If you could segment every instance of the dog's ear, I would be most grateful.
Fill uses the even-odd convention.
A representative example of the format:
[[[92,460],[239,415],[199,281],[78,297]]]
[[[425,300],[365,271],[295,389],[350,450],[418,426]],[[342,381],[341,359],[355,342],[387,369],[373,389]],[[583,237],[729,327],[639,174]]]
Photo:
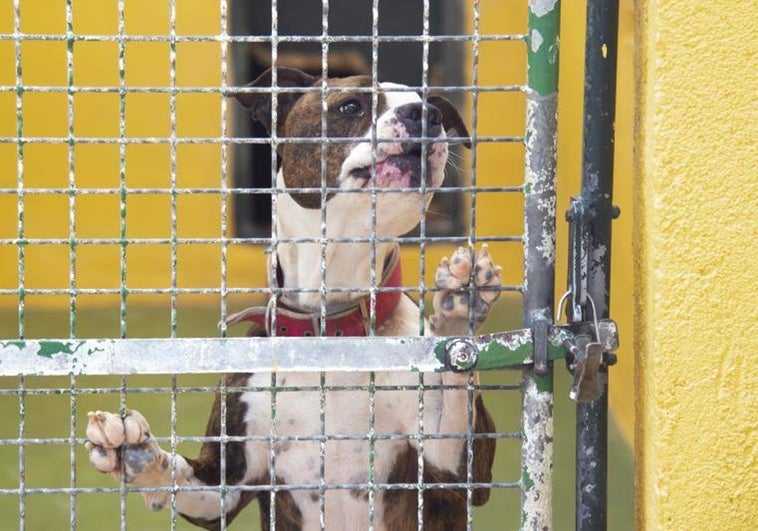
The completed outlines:
[[[469,133],[463,121],[454,105],[450,101],[443,97],[438,95],[431,95],[427,97],[427,102],[439,109],[442,115],[443,126],[446,132],[454,131],[457,136],[464,137],[468,137]],[[471,149],[471,145],[470,141],[466,140],[462,142],[466,148]]]
[[[246,108],[251,110],[253,119],[263,124],[271,135],[271,92],[248,92],[234,94],[235,98]],[[316,78],[300,70],[286,67],[277,67],[277,87],[307,87],[313,85]],[[284,124],[287,114],[296,100],[303,95],[303,92],[279,92],[277,107],[277,121],[279,128]],[[270,88],[272,84],[272,69],[268,69],[256,79],[245,87],[262,88]]]

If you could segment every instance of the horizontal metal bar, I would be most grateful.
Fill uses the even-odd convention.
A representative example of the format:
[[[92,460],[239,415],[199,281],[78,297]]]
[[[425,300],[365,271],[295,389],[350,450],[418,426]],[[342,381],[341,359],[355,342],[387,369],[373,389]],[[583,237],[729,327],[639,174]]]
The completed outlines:
[[[169,373],[178,374],[242,372],[340,371],[438,371],[444,368],[432,351],[440,339],[432,337],[396,338],[392,337],[358,338],[330,338],[286,337],[281,338],[116,339],[0,341],[0,375],[67,375],[154,374]]]
[[[245,492],[275,492],[313,490],[366,490],[370,489],[383,490],[440,490],[463,489],[479,489],[483,488],[502,489],[518,488],[521,482],[503,482],[481,483],[470,482],[450,483],[380,483],[374,482],[370,484],[364,483],[335,483],[256,485],[226,485],[220,486],[198,485],[181,485],[158,487],[139,487],[126,485],[125,492],[218,492],[222,490],[227,493],[234,491]],[[22,489],[12,488],[0,489],[0,495],[17,495],[22,491],[25,495],[52,494],[115,494],[123,492],[121,487],[71,487],[49,488],[26,488]]]
[[[469,433],[413,434],[330,434],[319,435],[305,435],[287,436],[255,435],[218,437],[198,436],[188,436],[160,437],[152,436],[151,439],[158,443],[195,443],[218,442],[228,443],[257,441],[262,442],[276,441],[281,442],[334,441],[357,441],[384,440],[388,441],[435,440],[469,439]],[[0,446],[40,445],[83,444],[89,439],[85,438],[57,437],[59,438],[24,438],[0,439]],[[495,433],[474,433],[470,434],[470,439],[517,439],[521,437],[520,432],[497,432]],[[416,387],[413,392],[419,392]]]
[[[174,387],[127,387],[123,389],[119,387],[102,387],[92,388],[86,387],[44,388],[34,388],[26,387],[22,390],[8,388],[4,389],[0,388],[0,396],[12,396],[16,397],[22,394],[26,396],[46,396],[69,395],[77,396],[119,394],[125,391],[129,394],[169,394],[175,392],[183,394],[205,394],[218,392],[219,386],[191,387],[178,386]],[[447,390],[502,391],[520,391],[522,387],[520,384],[493,384],[437,385],[425,384],[424,389],[428,391]],[[418,391],[418,385],[377,385],[372,386],[348,385],[326,385],[322,389],[331,391],[357,391],[361,392],[402,391]],[[270,386],[226,386],[227,393],[255,392],[270,392],[275,389]],[[276,394],[290,392],[318,392],[322,390],[321,386],[285,386],[276,386]]]
[[[25,93],[103,94],[160,94],[177,95],[185,93],[190,94],[217,94],[227,96],[238,94],[257,93],[271,94],[280,92],[293,93],[315,92],[319,94],[325,93],[374,93],[397,92],[421,92],[424,87],[412,86],[392,87],[391,89],[358,87],[328,87],[324,90],[320,87],[227,87],[223,88],[214,86],[127,86],[123,87],[113,86],[79,86],[57,85],[30,85],[0,85],[0,92]],[[526,86],[518,84],[506,85],[479,85],[475,86],[461,85],[430,86],[425,89],[430,93],[482,93],[523,92],[527,90]]]
[[[183,42],[270,43],[274,38],[269,35],[247,35],[243,36],[231,35],[195,35],[191,36],[177,35],[123,35],[67,34],[46,34],[14,32],[14,33],[0,33],[0,40],[25,41],[33,40],[39,41],[110,42],[126,43],[135,42]],[[468,42],[472,41],[485,42],[511,41],[524,42],[527,37],[523,34],[487,34],[465,35],[388,35],[378,36],[356,35],[284,35],[276,35],[276,41],[280,43],[286,42],[299,43],[338,43],[363,42],[367,43],[378,42]]]
[[[271,145],[272,139],[268,137],[126,137],[55,137],[1,136],[0,143],[25,144],[102,144],[115,145],[154,144],[260,144]],[[368,139],[349,137],[288,137],[284,138],[276,137],[276,144],[282,144],[287,143],[336,144],[372,142]],[[476,136],[476,143],[524,143],[524,136]],[[446,143],[455,143],[470,142],[472,137],[446,137]],[[397,143],[397,138],[378,138],[376,142],[392,142]],[[435,139],[424,139],[418,138],[417,141],[429,140],[430,142]]]
[[[312,188],[274,188],[270,187],[260,188],[185,188],[181,187],[173,188],[57,188],[35,188],[31,187],[17,188],[0,188],[0,195],[104,195],[141,195],[145,194],[166,195],[194,195],[198,194],[209,195],[221,194],[226,195],[264,194],[305,193],[364,193],[391,194],[418,191],[421,187],[411,188],[377,188],[368,186],[360,189],[343,189],[336,187]],[[498,192],[517,193],[523,193],[524,186],[480,186],[466,186],[424,187],[425,193],[457,193],[461,192],[476,193],[494,193]]]
[[[262,244],[269,245],[273,239],[269,237],[251,237],[249,238],[77,238],[73,239],[63,238],[12,238],[0,239],[0,245],[68,245],[72,244],[101,245],[117,245],[128,244],[135,245],[182,244]],[[512,236],[480,236],[475,239],[464,237],[414,237],[352,238],[277,238],[277,244],[290,243],[420,243],[423,239],[423,243],[436,243],[499,242],[514,242],[521,243],[523,239],[521,235]]]
[[[231,338],[35,340],[0,340],[0,375],[95,375],[118,374],[184,374],[232,372],[373,371],[410,371],[437,372],[454,369],[479,370],[514,368],[533,364],[534,342],[531,328],[501,333],[461,338],[429,337],[317,337]],[[576,333],[592,331],[592,323],[583,322],[551,328],[548,334],[548,360],[564,358],[567,352],[566,341]],[[611,320],[603,320],[598,335],[609,344],[616,339],[616,326]],[[463,344],[468,348],[467,366],[459,365],[460,358],[455,358],[453,344],[457,347]]]
[[[0,289],[0,295],[17,295],[22,293],[26,295],[112,295],[183,294],[276,294],[293,293],[297,294],[306,293],[322,293],[321,288],[277,287],[239,287],[229,286],[223,289],[214,287],[202,288],[73,288],[10,288]],[[373,289],[368,287],[334,287],[325,289],[327,293],[376,293],[389,292],[412,293],[431,293],[446,291],[442,288],[430,287],[409,286],[396,288],[384,287],[377,287]],[[488,289],[492,291],[505,292],[522,292],[523,285],[507,285]],[[484,291],[483,287],[477,290]]]

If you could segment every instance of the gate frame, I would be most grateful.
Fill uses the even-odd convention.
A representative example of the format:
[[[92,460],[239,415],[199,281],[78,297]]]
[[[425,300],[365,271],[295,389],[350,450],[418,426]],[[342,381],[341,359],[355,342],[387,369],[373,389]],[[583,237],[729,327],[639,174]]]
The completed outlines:
[[[583,123],[583,153],[581,195],[579,199],[588,213],[588,244],[586,262],[586,291],[593,301],[594,319],[606,319],[609,315],[610,295],[611,221],[620,215],[620,210],[612,204],[614,149],[614,136],[619,5],[617,0],[588,0],[586,15],[585,70]],[[601,365],[599,377],[602,393],[598,401],[576,404],[576,498],[575,519],[577,531],[602,531],[607,529],[608,364],[612,364],[615,360],[606,354],[606,364]],[[570,320],[581,320],[591,318],[586,303],[568,305]],[[579,315],[570,315],[575,309]]]
[[[523,325],[534,329],[535,347],[538,342],[538,330],[546,331],[553,321],[555,270],[557,117],[560,13],[560,1],[541,3],[530,0],[527,39],[527,99],[525,145],[524,213],[525,218],[524,235]],[[521,529],[550,529],[552,524],[553,412],[553,367],[546,355],[541,361],[536,347],[534,367],[524,369],[523,378],[521,477]]]

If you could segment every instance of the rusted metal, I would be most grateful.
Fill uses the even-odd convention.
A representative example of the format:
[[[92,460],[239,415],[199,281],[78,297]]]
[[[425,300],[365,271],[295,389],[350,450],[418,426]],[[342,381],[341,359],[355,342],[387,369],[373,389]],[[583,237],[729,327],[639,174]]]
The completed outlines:
[[[589,241],[587,247],[587,293],[594,301],[597,319],[608,318],[610,298],[611,221],[620,213],[612,205],[617,42],[618,24],[618,0],[589,0],[587,4],[587,31],[585,53],[585,77],[582,188],[582,198],[590,214],[588,225]],[[598,401],[577,404],[576,485],[576,530],[581,531],[601,531],[607,528],[607,373],[601,364],[598,374]],[[585,306],[583,316],[589,318]]]
[[[524,326],[531,327],[540,322],[551,324],[554,304],[555,256],[555,228],[556,196],[555,191],[559,31],[560,19],[560,2],[556,0],[529,0],[527,52],[528,63],[527,84],[527,118],[525,139],[525,220],[524,237],[525,243],[523,310]],[[525,370],[523,378],[521,501],[521,529],[550,529],[552,524],[553,410],[553,383],[552,364],[540,361],[539,374],[534,368]]]

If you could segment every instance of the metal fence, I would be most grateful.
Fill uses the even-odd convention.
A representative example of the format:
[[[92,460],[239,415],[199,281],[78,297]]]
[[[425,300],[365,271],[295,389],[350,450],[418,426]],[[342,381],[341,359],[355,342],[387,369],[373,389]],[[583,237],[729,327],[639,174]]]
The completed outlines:
[[[555,253],[555,177],[559,1],[530,1],[527,30],[524,34],[482,34],[479,1],[471,4],[472,33],[452,35],[430,35],[430,0],[424,0],[422,24],[417,35],[387,36],[379,33],[379,0],[371,1],[372,25],[370,35],[331,35],[329,0],[321,2],[321,34],[312,36],[279,34],[277,0],[271,0],[271,34],[263,37],[230,35],[227,0],[220,0],[220,28],[215,35],[183,36],[176,33],[176,0],[168,0],[170,29],[167,35],[132,35],[125,32],[125,1],[118,0],[118,32],[114,35],[94,35],[75,32],[72,0],[67,0],[65,34],[34,34],[22,32],[23,11],[20,0],[13,0],[13,32],[0,35],[0,39],[15,46],[15,84],[0,87],[0,93],[15,93],[16,135],[0,136],[0,143],[15,145],[16,187],[0,188],[0,194],[16,197],[16,237],[0,239],[0,245],[17,249],[17,287],[0,289],[0,295],[17,299],[17,333],[0,341],[0,374],[9,378],[1,398],[18,402],[18,432],[1,435],[0,447],[17,453],[18,484],[0,487],[0,500],[17,500],[18,527],[24,530],[35,498],[49,496],[67,499],[70,529],[77,529],[86,516],[82,498],[104,496],[117,497],[120,528],[127,529],[127,501],[131,492],[169,492],[170,529],[179,527],[175,496],[182,491],[202,488],[219,493],[221,506],[220,528],[226,528],[225,500],[234,493],[266,493],[272,502],[278,493],[304,489],[319,495],[320,527],[326,527],[326,492],[355,488],[367,494],[369,529],[376,524],[375,505],[378,493],[394,490],[418,491],[417,526],[424,529],[424,491],[462,488],[466,495],[467,529],[474,523],[473,497],[477,488],[520,489],[522,529],[551,527],[552,417],[552,361],[567,356],[570,340],[586,322],[571,329],[552,327]],[[470,199],[470,213],[466,234],[427,236],[425,201],[419,201],[419,234],[385,238],[376,232],[376,203],[383,193],[397,193],[372,186],[360,191],[371,196],[371,232],[366,238],[333,238],[326,235],[326,201],[329,194],[342,191],[327,187],[326,150],[329,143],[354,142],[354,138],[329,138],[322,119],[321,187],[307,190],[321,195],[321,237],[283,238],[277,232],[277,201],[286,191],[277,186],[277,146],[314,140],[279,137],[276,125],[276,75],[270,90],[274,124],[269,138],[235,137],[229,133],[230,95],[256,93],[256,89],[230,86],[230,45],[250,43],[270,44],[271,64],[278,64],[278,46],[296,41],[321,45],[320,67],[328,72],[330,47],[347,41],[370,44],[372,118],[377,118],[379,48],[383,43],[414,42],[422,46],[422,84],[393,90],[418,92],[424,100],[432,93],[460,93],[470,96],[470,137],[449,140],[472,142],[468,182],[432,188],[422,179],[419,188],[399,192],[462,193]],[[377,294],[395,291],[413,294],[424,314],[428,297],[439,289],[426,283],[428,244],[463,245],[472,251],[487,241],[523,244],[524,273],[522,282],[501,289],[523,297],[523,329],[466,339],[472,359],[451,359],[451,338],[424,335],[425,321],[419,321],[419,337],[374,336]],[[365,293],[372,325],[366,338],[278,337],[275,325],[269,337],[227,337],[228,297],[237,294],[269,297],[274,308],[282,296],[303,289],[272,286],[230,287],[227,278],[227,251],[234,244],[263,244],[275,255],[278,247],[291,243],[320,245],[320,286],[309,291],[320,296],[320,334],[326,335],[327,295],[337,292]],[[208,441],[221,443],[220,485],[147,487],[89,479],[83,446],[86,409],[101,409],[100,398],[117,411],[145,407],[147,396],[163,403],[171,433],[155,439],[171,452],[173,464],[180,448]],[[275,421],[266,436],[230,435],[223,398],[218,436],[181,435],[181,400],[247,392],[269,392],[275,404],[277,394],[304,391],[319,394],[319,434],[287,436],[277,434]],[[465,386],[469,422],[467,432],[448,436],[465,440],[467,450],[465,481],[458,483],[424,481],[424,444],[436,437],[424,432],[425,393],[435,390],[429,375],[460,368],[523,370],[520,384],[505,374],[498,383],[480,384],[472,375]],[[490,92],[522,93],[526,101],[525,133],[518,136],[478,136],[478,96]],[[529,60],[526,85],[480,85],[478,59],[481,42],[515,41]],[[492,143],[521,143],[525,149],[523,186],[482,186],[477,183],[477,146]],[[517,479],[477,483],[473,479],[474,442],[481,439],[520,439],[521,471]],[[216,87],[178,87],[176,81],[176,46],[188,42],[217,43],[221,53],[221,74]],[[475,433],[471,421],[477,391],[522,392],[521,430]],[[169,87],[137,87],[127,84],[125,50],[130,42],[161,42],[169,45]],[[484,235],[477,233],[476,198],[491,193],[523,195],[524,233],[517,235]],[[81,42],[112,42],[118,45],[118,86],[83,86],[74,82],[74,49]],[[67,86],[46,86],[24,83],[23,44],[34,41],[66,42]],[[372,271],[367,285],[327,288],[326,246],[336,243],[368,243]],[[227,445],[254,439],[269,445],[270,482],[263,485],[228,484],[224,473]],[[74,101],[77,95],[106,93],[119,97],[119,120],[116,138],[75,135]],[[419,450],[417,483],[376,482],[373,461],[375,445],[385,440],[412,440]],[[220,146],[220,180],[216,187],[192,188],[178,186],[177,148],[189,144],[210,144]],[[119,186],[83,188],[77,184],[75,147],[91,143],[118,146]],[[319,479],[313,484],[289,485],[276,483],[276,448],[290,441],[313,441],[319,444]],[[129,94],[168,94],[171,128],[167,136],[137,137],[127,134],[127,98]],[[220,135],[212,137],[180,136],[177,126],[177,97],[186,93],[219,95]],[[169,146],[170,180],[168,187],[129,187],[126,176],[127,147],[156,144]],[[418,396],[418,428],[415,433],[378,434],[373,424],[377,392],[409,391]],[[341,438],[368,441],[368,482],[327,481],[324,462],[327,443]],[[167,286],[134,288],[127,281],[128,248],[142,244],[164,245],[170,249],[171,275]],[[327,432],[326,400],[339,390],[368,394],[370,429],[365,433],[338,436]],[[435,86],[429,82],[428,60],[431,43],[467,43],[471,50],[471,84]],[[67,145],[67,186],[32,188],[25,181],[25,151],[33,144]],[[179,296],[213,294],[220,302],[220,337],[178,338]],[[56,195],[68,198],[68,237],[29,238],[25,224],[25,202],[37,195]],[[127,230],[127,198],[137,195],[169,197],[170,205],[170,237],[131,237]],[[24,99],[34,93],[65,94],[68,130],[61,136],[31,136],[24,127]],[[127,331],[127,316],[136,309],[127,302],[138,295],[164,295],[170,300],[170,338],[133,339]],[[377,245],[396,243],[418,247],[420,267],[416,285],[384,289],[377,277]],[[182,287],[178,278],[178,254],[183,246],[215,244],[221,250],[219,287]],[[271,145],[271,186],[252,188],[229,185],[229,162],[233,148],[253,144]],[[29,297],[67,297],[68,337],[29,340],[26,328],[27,299]],[[230,199],[243,194],[271,194],[271,237],[236,237],[229,216]],[[112,295],[119,299],[118,337],[79,338],[77,320],[79,299],[89,295]],[[179,237],[178,199],[195,194],[214,194],[220,196],[217,237]],[[119,247],[118,287],[81,287],[77,268],[78,250],[83,245],[113,245]],[[120,235],[112,238],[84,238],[77,235],[77,203],[89,196],[118,198]],[[67,246],[68,263],[50,263],[49,268],[69,270],[67,288],[26,287],[25,278],[27,249],[41,245]],[[53,402],[66,405],[67,434],[52,437],[32,426],[26,412]],[[66,470],[66,485],[41,485],[30,474],[42,450],[65,448],[61,461],[42,465]],[[270,373],[270,386],[195,383],[182,375],[205,373]],[[306,371],[318,376],[311,387],[288,388],[276,375]],[[354,386],[330,385],[330,373],[366,371],[366,383]],[[416,373],[414,384],[378,385],[376,372]],[[333,90],[324,83],[311,89],[325,98]],[[382,142],[374,129],[370,139],[376,164],[376,146]],[[165,379],[136,378],[130,375],[169,374]],[[270,529],[276,527],[275,509],[267,516]],[[270,275],[276,278],[276,260],[270,261]]]

